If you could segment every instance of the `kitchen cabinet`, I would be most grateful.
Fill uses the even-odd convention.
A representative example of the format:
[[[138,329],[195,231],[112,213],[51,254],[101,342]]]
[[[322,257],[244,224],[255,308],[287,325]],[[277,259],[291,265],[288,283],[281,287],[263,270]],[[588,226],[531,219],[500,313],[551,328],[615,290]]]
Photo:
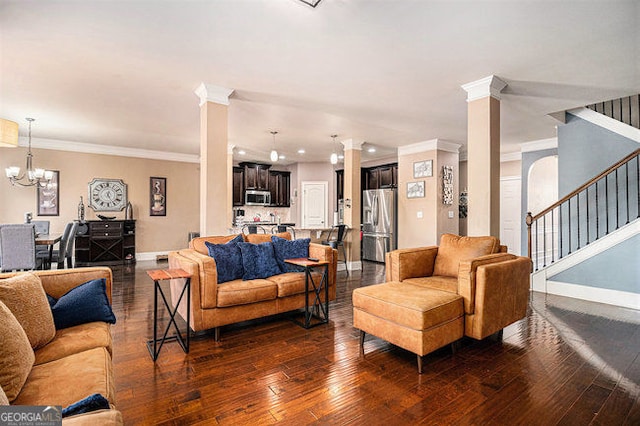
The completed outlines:
[[[269,188],[271,195],[271,205],[281,207],[290,207],[290,172],[282,171],[269,171]]]
[[[363,190],[376,189],[396,188],[398,183],[397,178],[397,163],[362,169],[362,186]]]
[[[122,264],[126,262],[135,262],[135,220],[116,220],[104,221],[99,220],[95,221],[87,221],[87,233],[75,236],[75,254],[76,266],[88,266],[97,264],[106,265],[113,265]]]
[[[233,187],[233,206],[240,206],[244,205],[244,168],[233,166],[233,177],[232,181]]]
[[[250,163],[240,163],[240,165],[244,170],[244,190],[269,190],[269,169],[271,166],[266,164]]]

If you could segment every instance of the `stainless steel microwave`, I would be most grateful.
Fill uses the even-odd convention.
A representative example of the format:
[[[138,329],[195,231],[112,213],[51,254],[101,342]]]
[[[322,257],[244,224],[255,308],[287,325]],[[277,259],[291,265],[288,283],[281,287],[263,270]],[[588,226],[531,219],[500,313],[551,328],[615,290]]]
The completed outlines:
[[[247,190],[245,193],[245,205],[258,205],[267,206],[271,204],[271,195],[269,191],[265,191]]]

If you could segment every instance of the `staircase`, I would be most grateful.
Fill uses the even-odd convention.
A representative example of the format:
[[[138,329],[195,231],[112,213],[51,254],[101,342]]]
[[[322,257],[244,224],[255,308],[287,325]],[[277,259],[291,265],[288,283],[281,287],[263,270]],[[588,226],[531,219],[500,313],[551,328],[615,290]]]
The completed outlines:
[[[590,262],[601,253],[623,243],[634,247],[635,242],[632,238],[640,234],[640,149],[637,149],[579,187],[552,205],[535,215],[527,213],[528,252],[533,264],[532,286],[533,290],[576,297],[640,309],[640,294],[624,292],[613,297],[615,301],[609,300],[605,290],[598,287],[583,286],[553,281],[554,277],[583,262]],[[640,126],[640,96],[635,95],[592,105],[568,112],[586,119],[595,114],[597,122],[615,122],[612,127],[623,127],[626,136],[639,142],[638,133]],[[623,264],[627,268],[638,268],[640,254],[635,253]],[[608,117],[601,117],[603,111]],[[617,265],[610,265],[614,270]]]

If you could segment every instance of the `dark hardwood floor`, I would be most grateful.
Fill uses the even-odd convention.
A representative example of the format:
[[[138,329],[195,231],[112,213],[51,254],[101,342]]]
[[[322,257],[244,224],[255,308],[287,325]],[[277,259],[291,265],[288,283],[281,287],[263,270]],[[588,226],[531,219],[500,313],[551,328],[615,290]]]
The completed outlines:
[[[365,271],[339,275],[337,300],[331,304],[330,323],[306,331],[283,316],[225,327],[218,343],[210,332],[192,337],[190,354],[184,354],[176,342],[166,343],[156,363],[152,362],[144,342],[152,335],[153,284],[144,271],[167,265],[141,261],[134,267],[114,268],[113,307],[119,321],[112,329],[114,340],[114,364],[118,406],[127,425],[152,424],[182,425],[201,424],[321,424],[388,425],[403,424],[588,425],[640,425],[640,311],[533,293],[527,318],[505,329],[503,341],[490,338],[483,341],[465,340],[454,356],[447,347],[424,357],[424,374],[418,375],[414,355],[372,336],[367,336],[364,359],[358,356],[358,332],[352,326],[351,292],[354,288],[384,281],[383,265],[365,263]]]

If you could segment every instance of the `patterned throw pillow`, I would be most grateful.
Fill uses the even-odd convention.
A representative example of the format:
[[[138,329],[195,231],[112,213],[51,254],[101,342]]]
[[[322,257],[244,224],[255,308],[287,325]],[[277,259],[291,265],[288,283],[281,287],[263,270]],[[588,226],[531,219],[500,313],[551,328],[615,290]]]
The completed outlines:
[[[55,336],[56,330],[50,307],[40,278],[32,273],[22,273],[10,278],[0,280],[0,299],[11,311],[25,331],[33,350],[48,344]]]
[[[209,242],[205,242],[210,257],[215,259],[218,279],[217,282],[222,283],[242,278],[244,272],[241,252],[238,244],[244,242],[242,235],[241,234],[224,244],[214,244]]]
[[[20,392],[34,364],[35,356],[26,333],[16,318],[5,304],[0,301],[0,385],[5,393],[8,400],[12,402]]]
[[[271,236],[274,248],[277,263],[283,273],[290,272],[298,272],[302,269],[299,267],[285,263],[284,259],[303,258],[307,258],[309,255],[309,250],[310,238],[293,240],[289,240],[275,236]]]
[[[272,243],[268,242],[257,244],[243,242],[238,244],[242,253],[242,260],[244,272],[243,280],[247,280],[263,278],[267,278],[282,273],[275,258],[274,248]]]

